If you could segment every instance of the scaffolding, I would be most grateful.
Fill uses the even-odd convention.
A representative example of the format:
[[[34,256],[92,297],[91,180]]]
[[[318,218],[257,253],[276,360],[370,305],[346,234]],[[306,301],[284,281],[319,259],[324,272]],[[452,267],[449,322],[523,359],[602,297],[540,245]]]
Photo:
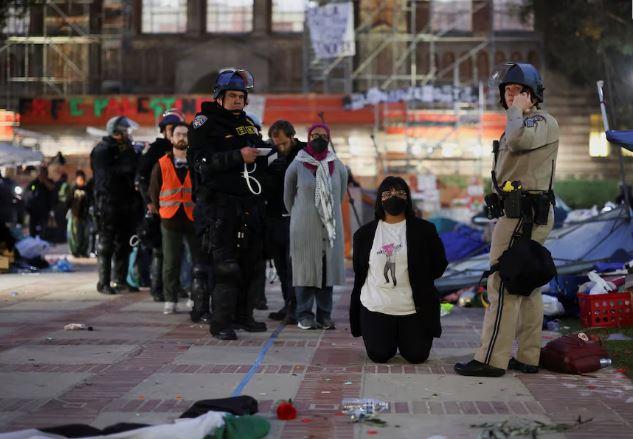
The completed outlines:
[[[121,50],[126,26],[121,26],[121,21],[129,21],[130,0],[47,0],[41,4],[29,6],[25,17],[13,17],[26,22],[15,32],[9,31],[0,42],[0,83],[5,81],[2,106],[16,109],[18,97],[53,95],[64,97],[73,94],[84,94],[92,92],[104,85],[119,85],[122,71]],[[108,70],[99,68],[103,63],[108,63]]]
[[[459,15],[451,11],[447,20],[439,27],[434,21],[434,8],[449,3],[430,0],[365,0],[356,4],[357,25],[355,29],[356,57],[339,57],[325,60],[316,58],[310,44],[309,28],[305,25],[303,92],[344,93],[361,92],[376,88],[382,91],[429,85],[451,85],[455,91],[461,87],[471,87],[477,91],[478,97],[475,102],[461,102],[456,98],[449,104],[426,104],[413,100],[404,102],[404,110],[398,110],[395,118],[385,106],[374,105],[374,135],[387,132],[397,126],[403,133],[407,152],[397,159],[379,158],[385,172],[410,173],[425,165],[421,162],[439,159],[446,161],[476,161],[476,157],[438,157],[438,151],[446,143],[454,140],[464,123],[481,127],[487,103],[481,78],[487,76],[497,62],[494,56],[496,45],[518,42],[539,41],[536,35],[495,34],[494,25],[494,0],[460,0],[449,2],[468,12]],[[429,142],[413,135],[421,115],[430,110],[450,114],[453,121],[451,130],[438,141]],[[448,63],[439,61],[440,53],[448,46],[458,49],[461,53]],[[486,52],[487,72],[479,72],[477,58],[481,52]],[[487,27],[473,30],[474,16],[482,17],[489,22]],[[470,19],[470,30],[459,29],[460,19]],[[472,73],[467,77],[461,72],[467,63]],[[481,129],[478,135],[481,144]]]

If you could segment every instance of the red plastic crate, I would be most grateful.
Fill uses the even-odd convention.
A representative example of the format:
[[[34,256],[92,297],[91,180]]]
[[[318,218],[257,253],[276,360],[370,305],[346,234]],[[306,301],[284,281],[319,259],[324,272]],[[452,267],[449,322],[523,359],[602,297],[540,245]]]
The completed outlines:
[[[581,293],[577,293],[580,311],[580,318],[584,327],[616,327],[633,326],[633,293],[629,291],[624,292],[592,295]]]

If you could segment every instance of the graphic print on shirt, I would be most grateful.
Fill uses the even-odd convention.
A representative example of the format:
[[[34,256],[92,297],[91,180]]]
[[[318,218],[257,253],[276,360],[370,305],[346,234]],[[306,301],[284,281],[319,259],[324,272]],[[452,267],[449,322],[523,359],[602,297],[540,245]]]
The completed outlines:
[[[377,254],[383,254],[386,256],[386,260],[383,271],[383,274],[385,278],[385,283],[390,283],[389,275],[389,271],[391,274],[391,281],[394,288],[397,286],[396,272],[396,268],[395,255],[399,252],[402,247],[402,244],[389,243],[389,244],[383,245]]]

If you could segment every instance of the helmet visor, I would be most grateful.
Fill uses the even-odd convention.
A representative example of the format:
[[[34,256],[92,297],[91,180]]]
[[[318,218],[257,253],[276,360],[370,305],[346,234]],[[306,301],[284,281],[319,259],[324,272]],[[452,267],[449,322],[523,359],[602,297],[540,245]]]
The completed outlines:
[[[162,118],[166,118],[168,116],[174,116],[181,120],[179,121],[184,121],[185,119],[184,115],[181,111],[176,108],[171,108],[167,110],[162,114]]]
[[[493,70],[491,75],[489,76],[488,83],[489,88],[493,89],[497,88],[502,84],[505,77],[509,70],[517,64],[510,62],[505,62],[495,66]]]
[[[125,135],[131,139],[133,131],[139,128],[138,124],[132,120],[126,117],[122,117],[118,122],[115,127],[115,131],[118,131]]]
[[[219,74],[216,85],[225,89],[229,89],[230,86],[235,86],[241,89],[249,90],[254,87],[254,80],[252,75],[248,70],[230,68],[228,69],[223,69]]]

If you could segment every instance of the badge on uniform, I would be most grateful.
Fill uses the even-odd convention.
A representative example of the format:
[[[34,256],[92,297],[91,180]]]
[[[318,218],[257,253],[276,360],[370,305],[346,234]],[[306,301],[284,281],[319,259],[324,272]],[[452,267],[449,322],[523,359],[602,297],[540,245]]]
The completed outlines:
[[[208,118],[206,116],[202,115],[199,115],[195,117],[192,123],[192,125],[194,129],[198,129],[201,126],[206,122]]]
[[[543,121],[544,122],[546,121],[544,117],[540,115],[535,115],[524,120],[524,126],[529,128],[536,127],[539,121]]]

